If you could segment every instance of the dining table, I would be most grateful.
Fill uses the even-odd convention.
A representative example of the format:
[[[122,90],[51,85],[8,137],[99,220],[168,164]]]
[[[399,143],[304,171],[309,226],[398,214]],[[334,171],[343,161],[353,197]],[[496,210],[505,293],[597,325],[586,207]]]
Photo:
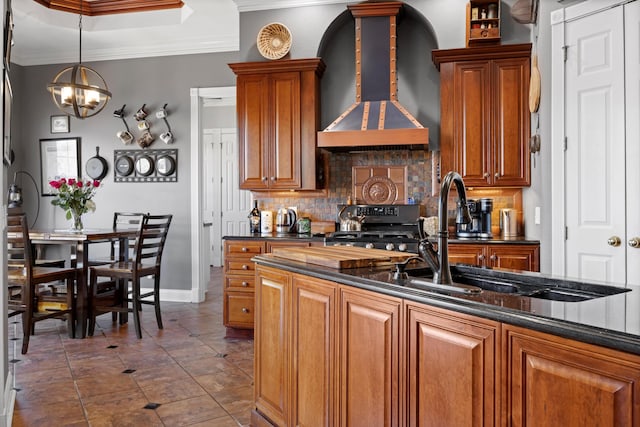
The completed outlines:
[[[70,246],[68,261],[71,267],[77,268],[80,274],[77,280],[76,298],[77,302],[77,321],[75,338],[85,338],[87,332],[89,277],[89,252],[91,244],[119,242],[118,261],[124,261],[128,258],[129,239],[136,237],[139,230],[134,228],[126,229],[88,229],[81,230],[63,229],[40,230],[36,229],[28,231],[32,244],[63,245]]]

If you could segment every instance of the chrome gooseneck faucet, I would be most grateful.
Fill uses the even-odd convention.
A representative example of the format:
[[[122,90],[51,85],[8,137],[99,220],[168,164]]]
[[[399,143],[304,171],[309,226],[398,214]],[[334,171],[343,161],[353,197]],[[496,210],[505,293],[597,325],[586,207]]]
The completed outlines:
[[[418,249],[420,255],[431,268],[433,271],[433,283],[438,284],[452,284],[452,280],[449,266],[448,255],[448,221],[447,204],[449,191],[452,183],[455,183],[461,208],[461,215],[457,215],[455,223],[466,224],[471,223],[471,219],[466,200],[466,193],[464,183],[461,177],[457,172],[452,171],[447,173],[442,182],[439,199],[439,211],[438,215],[439,223],[439,229],[437,234],[438,242],[438,249],[436,250],[433,245],[426,236],[420,241]]]

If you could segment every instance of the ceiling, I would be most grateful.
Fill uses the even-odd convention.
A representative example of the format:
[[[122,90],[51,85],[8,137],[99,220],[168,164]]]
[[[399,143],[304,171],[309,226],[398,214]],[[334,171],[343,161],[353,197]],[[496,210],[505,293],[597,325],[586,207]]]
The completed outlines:
[[[82,61],[92,61],[189,54],[235,51],[239,49],[239,12],[336,3],[344,3],[344,0],[182,0],[183,7],[175,7],[180,0],[137,0],[133,2],[109,0],[89,0],[89,4],[83,6],[87,11],[82,17]],[[79,15],[77,11],[77,0],[12,0],[14,27],[14,45],[11,52],[11,61],[22,66],[79,62]],[[121,3],[138,4],[147,4],[148,11],[126,12]],[[101,7],[109,3],[121,5],[117,13],[98,14]],[[52,9],[60,5],[71,12]],[[158,4],[164,4],[167,9],[158,9]]]

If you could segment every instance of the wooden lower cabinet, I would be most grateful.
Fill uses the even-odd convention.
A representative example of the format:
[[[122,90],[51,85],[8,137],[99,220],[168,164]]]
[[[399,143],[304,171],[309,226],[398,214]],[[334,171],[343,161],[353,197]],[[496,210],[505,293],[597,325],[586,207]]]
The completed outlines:
[[[223,323],[227,329],[226,338],[249,338],[253,336],[254,320],[254,296],[255,266],[251,258],[262,253],[270,253],[274,247],[301,246],[310,246],[308,241],[283,240],[277,241],[266,241],[254,239],[245,240],[224,240],[224,258],[223,279],[224,283],[223,296]]]
[[[640,425],[640,357],[613,350],[452,311],[264,266],[258,266],[256,281],[256,314],[254,391],[255,405],[251,421],[254,426],[504,426],[592,426],[629,427]]]
[[[420,304],[408,303],[406,307],[407,331],[406,353],[408,360],[407,372],[408,384],[408,426],[498,426],[500,417],[499,396],[496,392],[500,383],[500,351],[500,323],[452,312]]]
[[[340,332],[340,348],[339,352],[340,366],[339,376],[340,396],[340,426],[399,426],[400,372],[400,360],[399,347],[402,300],[354,288],[341,287],[340,292],[341,313],[338,328]]]
[[[505,244],[501,243],[497,244],[457,243],[450,243],[448,246],[449,259],[451,264],[460,263],[485,267],[496,267],[527,271],[539,271],[539,245],[525,244]]]
[[[256,305],[256,324],[261,326],[255,331],[254,340],[254,351],[255,355],[254,366],[254,393],[256,409],[275,425],[282,426],[290,425],[289,420],[291,404],[290,393],[291,357],[290,353],[291,329],[291,276],[278,270],[259,267],[257,276],[255,301]]]
[[[640,357],[608,349],[509,325],[503,327],[505,349],[504,376],[506,380],[504,394],[507,425],[515,427],[522,426],[575,426],[630,427],[640,425]]]

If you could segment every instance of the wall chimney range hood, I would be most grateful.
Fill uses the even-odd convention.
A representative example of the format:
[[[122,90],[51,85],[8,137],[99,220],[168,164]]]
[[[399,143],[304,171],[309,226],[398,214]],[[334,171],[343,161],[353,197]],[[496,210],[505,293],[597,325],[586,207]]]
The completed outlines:
[[[355,19],[356,38],[356,101],[323,131],[318,132],[318,147],[338,151],[352,151],[362,149],[415,148],[428,149],[429,132],[397,101],[396,48],[396,18],[404,3],[393,2],[366,2],[347,6]]]

